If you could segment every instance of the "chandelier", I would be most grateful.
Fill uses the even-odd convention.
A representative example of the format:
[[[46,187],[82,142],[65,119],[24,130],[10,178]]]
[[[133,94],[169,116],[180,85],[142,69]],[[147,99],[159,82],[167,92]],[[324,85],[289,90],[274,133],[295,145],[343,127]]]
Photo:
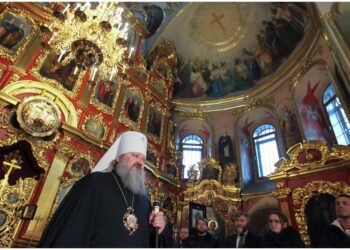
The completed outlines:
[[[76,74],[81,70],[91,69],[90,80],[94,80],[95,74],[99,71],[110,74],[110,81],[117,72],[120,67],[124,72],[135,48],[131,46],[129,47],[128,37],[129,23],[123,20],[122,14],[124,10],[117,2],[87,3],[71,3],[66,5],[63,10],[53,10],[53,22],[48,26],[42,25],[41,30],[44,35],[42,45],[44,49],[49,52],[58,55],[57,62],[59,64],[75,60],[75,65],[74,74]]]

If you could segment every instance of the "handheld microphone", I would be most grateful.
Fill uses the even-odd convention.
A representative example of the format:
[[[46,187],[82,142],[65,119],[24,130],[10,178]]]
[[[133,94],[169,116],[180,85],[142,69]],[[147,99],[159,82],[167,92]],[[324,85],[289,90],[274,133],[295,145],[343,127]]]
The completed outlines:
[[[153,201],[153,210],[156,214],[157,213],[160,211],[160,203],[159,201],[155,201],[154,203]],[[157,227],[155,227],[155,231],[156,229],[155,234],[156,232],[155,239],[155,248],[158,248],[158,242],[159,228]]]

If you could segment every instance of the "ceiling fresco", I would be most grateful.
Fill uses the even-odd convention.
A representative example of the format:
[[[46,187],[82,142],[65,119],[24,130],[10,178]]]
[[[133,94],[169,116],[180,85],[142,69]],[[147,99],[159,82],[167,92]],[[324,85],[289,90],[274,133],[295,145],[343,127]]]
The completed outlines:
[[[302,39],[308,27],[308,14],[305,4],[301,3],[245,3],[241,2],[209,3],[196,3],[187,4],[178,12],[157,37],[146,58],[149,68],[154,60],[157,46],[165,39],[174,43],[178,60],[173,70],[174,76],[174,95],[177,100],[211,100],[240,95],[243,91],[263,83],[267,76],[272,75],[288,58]]]

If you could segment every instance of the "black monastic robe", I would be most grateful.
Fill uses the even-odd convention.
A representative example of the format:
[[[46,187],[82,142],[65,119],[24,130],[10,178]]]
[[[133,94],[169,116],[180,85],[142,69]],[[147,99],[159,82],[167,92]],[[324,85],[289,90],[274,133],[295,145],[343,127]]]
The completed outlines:
[[[151,226],[149,224],[150,205],[146,197],[142,195],[135,195],[133,208],[138,220],[139,227],[133,235],[129,235],[129,231],[125,227],[123,223],[123,217],[127,209],[123,196],[111,172],[106,173],[96,172],[88,175],[78,181],[64,199],[57,210],[43,234],[37,247],[91,247],[95,248],[104,247],[150,247],[150,237],[153,239]],[[129,206],[131,206],[133,193],[124,187],[118,175],[116,175],[126,198]]]

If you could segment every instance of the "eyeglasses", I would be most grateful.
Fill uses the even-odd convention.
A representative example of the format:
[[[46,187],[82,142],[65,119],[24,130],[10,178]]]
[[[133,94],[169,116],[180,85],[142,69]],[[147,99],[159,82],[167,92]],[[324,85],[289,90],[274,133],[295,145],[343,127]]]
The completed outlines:
[[[282,223],[278,220],[271,220],[271,218],[268,222],[271,224],[279,224]]]

